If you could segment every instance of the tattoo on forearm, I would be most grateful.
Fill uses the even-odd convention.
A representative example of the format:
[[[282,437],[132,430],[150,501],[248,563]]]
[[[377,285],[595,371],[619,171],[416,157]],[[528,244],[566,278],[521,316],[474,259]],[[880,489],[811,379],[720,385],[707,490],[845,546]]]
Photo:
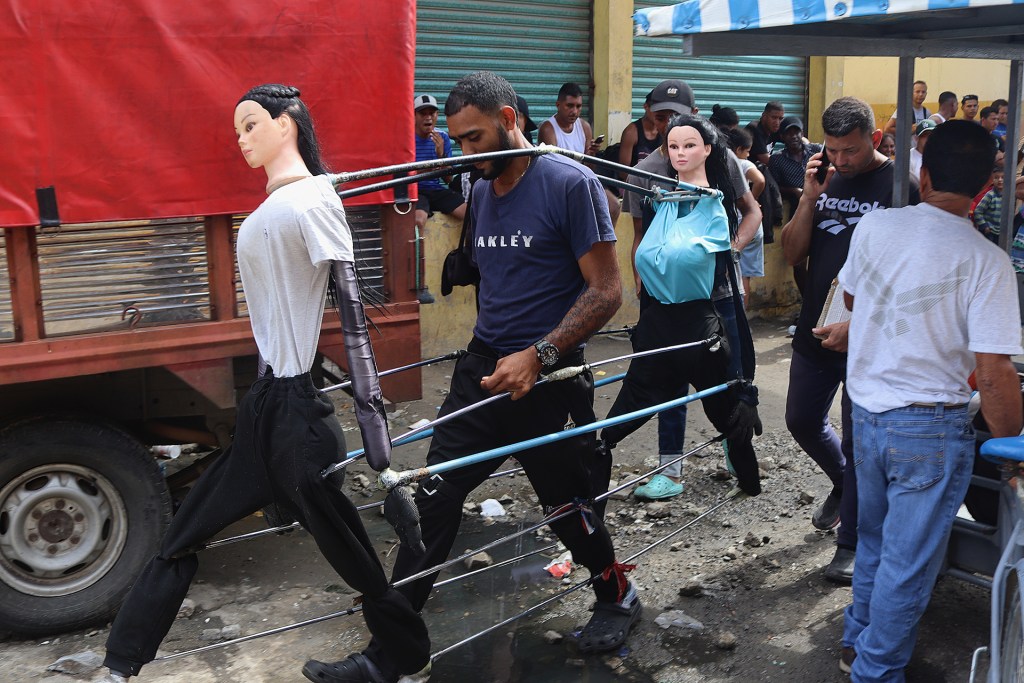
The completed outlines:
[[[564,351],[574,349],[583,343],[608,322],[618,309],[621,303],[621,287],[617,282],[603,282],[597,287],[589,287],[583,291],[557,327],[546,338]]]

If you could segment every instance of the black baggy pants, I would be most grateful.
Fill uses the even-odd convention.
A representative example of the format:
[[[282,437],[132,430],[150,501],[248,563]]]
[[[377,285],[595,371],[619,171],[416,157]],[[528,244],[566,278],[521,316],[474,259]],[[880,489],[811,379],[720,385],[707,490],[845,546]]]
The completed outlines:
[[[501,400],[436,427],[427,459],[430,466],[498,447],[563,430],[570,421],[580,426],[594,422],[592,373],[587,372],[575,378],[538,386],[518,401]],[[456,469],[422,482],[415,495],[427,553],[419,557],[400,547],[392,579],[397,581],[447,560],[462,520],[464,500],[504,462],[503,457]],[[596,435],[592,433],[515,453],[545,510],[576,501],[592,500],[591,466],[595,456]],[[552,523],[551,528],[573,555],[573,560],[597,576],[613,565],[615,558],[611,539],[603,522],[594,515],[587,515],[593,523],[593,532],[589,534],[579,512]],[[479,385],[482,378],[493,373],[498,356],[475,338],[455,367],[449,393],[440,410],[439,417],[491,396]],[[421,609],[429,598],[437,572],[400,588],[415,609]],[[614,575],[607,580],[599,578],[593,583],[598,601],[617,601],[619,588]],[[583,364],[584,358],[581,350],[563,359],[557,367]],[[370,655],[380,663],[380,639],[375,637],[370,647]]]
[[[652,298],[643,309],[632,338],[633,351],[637,352],[704,340],[717,333],[721,338],[721,347],[713,351],[706,347],[694,347],[632,359],[619,393],[608,415],[613,417],[682,397],[681,387],[693,386],[699,391],[727,382],[731,377],[728,371],[730,351],[721,319],[711,300],[701,300],[677,304],[664,304]],[[729,457],[740,481],[757,491],[747,491],[755,496],[759,491],[757,461],[751,441],[736,442],[728,441]],[[716,429],[727,434],[731,416],[738,400],[736,392],[730,389],[704,398],[701,402],[706,415]],[[603,429],[600,438],[613,447],[645,424],[652,415]],[[611,453],[600,466],[606,489],[611,472]]]
[[[239,405],[234,442],[197,481],[174,517],[157,556],[150,561],[136,581],[115,620],[108,639],[105,666],[133,676],[155,656],[159,644],[167,634],[198,567],[198,557],[189,551],[232,523],[274,502],[294,517],[312,535],[321,552],[346,583],[363,594],[363,614],[370,632],[378,636],[387,655],[404,674],[418,671],[429,661],[429,642],[426,627],[405,596],[389,586],[381,564],[353,504],[337,487],[321,478],[321,470],[345,455],[345,441],[330,400],[313,386],[309,374],[287,378],[265,377],[257,381]]]

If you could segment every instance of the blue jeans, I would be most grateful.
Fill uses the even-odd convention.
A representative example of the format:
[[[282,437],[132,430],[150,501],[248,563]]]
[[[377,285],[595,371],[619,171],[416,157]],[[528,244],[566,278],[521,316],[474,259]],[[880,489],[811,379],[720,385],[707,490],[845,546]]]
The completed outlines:
[[[859,514],[857,556],[853,580],[853,603],[845,610],[843,644],[855,648],[857,655],[852,668],[852,681],[904,682],[903,670],[912,655],[918,622],[927,605],[944,556],[953,521],[969,485],[974,453],[974,437],[966,408],[920,407],[914,406],[873,414],[854,404],[853,409],[854,456],[857,473]]]
[[[660,464],[673,460],[684,452],[687,406],[683,405],[663,411],[658,416],[658,435]],[[739,351],[740,345],[735,305],[732,298],[715,300],[714,305],[723,322],[730,351],[730,357],[728,371],[730,378],[742,376],[742,365]],[[663,471],[666,476],[678,478],[681,474],[681,461]],[[689,392],[689,385],[683,387],[684,394]]]

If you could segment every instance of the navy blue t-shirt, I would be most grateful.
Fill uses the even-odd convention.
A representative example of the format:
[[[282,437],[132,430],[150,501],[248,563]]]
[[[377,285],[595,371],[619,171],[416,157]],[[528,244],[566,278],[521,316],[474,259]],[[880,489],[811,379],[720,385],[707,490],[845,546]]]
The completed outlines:
[[[603,188],[592,171],[564,157],[552,154],[534,158],[526,173],[512,191],[500,197],[494,194],[491,181],[481,180],[473,188],[472,215],[474,230],[473,255],[481,275],[478,318],[474,331],[476,337],[501,354],[513,353],[527,348],[557,327],[586,286],[577,261],[599,241],[615,242],[615,237]]]

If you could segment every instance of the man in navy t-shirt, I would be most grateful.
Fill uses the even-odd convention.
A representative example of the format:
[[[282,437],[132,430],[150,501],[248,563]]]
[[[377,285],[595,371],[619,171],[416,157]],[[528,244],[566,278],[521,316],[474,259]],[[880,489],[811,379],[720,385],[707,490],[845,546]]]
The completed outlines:
[[[445,415],[498,393],[511,391],[511,398],[482,407],[436,428],[426,461],[432,465],[562,430],[570,421],[578,425],[594,422],[592,376],[588,371],[574,378],[534,386],[541,375],[555,369],[584,363],[583,344],[619,309],[622,289],[615,251],[615,239],[602,186],[592,171],[577,163],[553,154],[500,159],[481,163],[482,179],[475,184],[472,197],[473,253],[480,272],[479,316],[467,354],[458,361],[440,415]],[[600,516],[592,512],[593,487],[590,471],[597,445],[593,434],[516,453],[546,511],[570,508],[573,513],[549,525],[573,555],[574,562],[590,570],[597,601],[592,619],[579,637],[578,646],[584,652],[618,650],[640,614],[640,601],[623,565],[617,564],[610,536]],[[445,105],[449,130],[467,154],[531,148],[517,124],[516,95],[509,82],[491,72],[478,72],[461,79],[449,95]],[[400,548],[392,580],[399,580],[444,561],[453,546],[467,495],[500,466],[500,458],[454,470],[421,483],[416,495],[426,553],[421,557]],[[436,573],[400,588],[416,609],[423,609]],[[376,641],[361,656],[381,670],[381,680],[398,680]]]

